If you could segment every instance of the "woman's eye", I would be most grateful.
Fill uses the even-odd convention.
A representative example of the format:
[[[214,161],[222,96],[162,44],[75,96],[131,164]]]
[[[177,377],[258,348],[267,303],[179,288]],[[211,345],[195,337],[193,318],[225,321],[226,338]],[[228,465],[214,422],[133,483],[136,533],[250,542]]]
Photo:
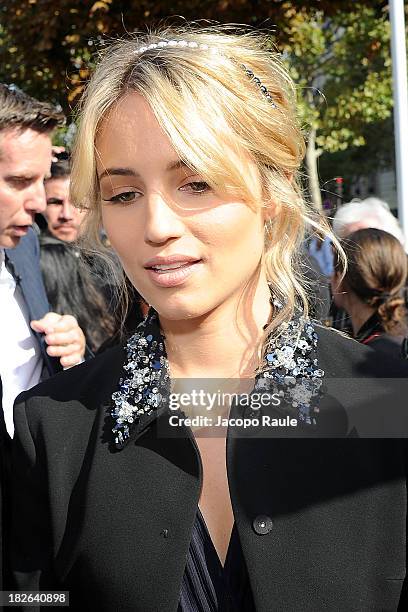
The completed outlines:
[[[196,193],[202,193],[206,192],[211,189],[210,188],[208,184],[204,181],[195,181],[186,184],[179,188],[182,191]]]
[[[103,198],[104,201],[111,202],[130,202],[137,198],[138,193],[134,191],[130,191],[128,192],[123,192],[114,196],[110,198]]]

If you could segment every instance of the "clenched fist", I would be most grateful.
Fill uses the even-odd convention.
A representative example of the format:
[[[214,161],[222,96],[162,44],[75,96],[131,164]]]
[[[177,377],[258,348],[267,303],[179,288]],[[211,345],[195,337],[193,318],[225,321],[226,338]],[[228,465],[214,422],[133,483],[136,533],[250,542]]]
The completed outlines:
[[[85,336],[78,324],[76,318],[71,315],[60,315],[53,312],[48,312],[41,320],[33,320],[30,324],[33,330],[39,333],[43,333],[45,341],[48,345],[47,352],[50,356],[59,357],[61,365],[66,369],[83,361],[85,350]]]

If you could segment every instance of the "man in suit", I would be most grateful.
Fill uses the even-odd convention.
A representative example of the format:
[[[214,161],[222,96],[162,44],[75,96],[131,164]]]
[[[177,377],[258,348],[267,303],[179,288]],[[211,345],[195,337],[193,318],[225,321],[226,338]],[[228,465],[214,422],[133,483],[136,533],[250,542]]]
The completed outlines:
[[[85,337],[74,317],[50,312],[40,272],[38,242],[32,227],[35,214],[44,210],[46,206],[44,180],[49,174],[52,154],[51,133],[63,120],[63,115],[48,104],[39,102],[15,88],[0,84],[0,333],[0,396],[1,400],[0,421],[1,482],[4,502],[8,459],[9,435],[13,434],[12,408],[14,399],[19,393],[60,369],[72,366],[83,360],[85,349]]]

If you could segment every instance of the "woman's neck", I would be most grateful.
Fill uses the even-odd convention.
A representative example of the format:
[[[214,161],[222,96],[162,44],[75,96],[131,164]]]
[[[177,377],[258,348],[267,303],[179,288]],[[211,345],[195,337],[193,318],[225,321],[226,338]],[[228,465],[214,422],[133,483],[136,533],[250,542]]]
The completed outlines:
[[[258,350],[263,334],[263,326],[268,322],[271,313],[270,290],[264,274],[238,295],[233,295],[221,305],[204,316],[191,320],[174,321],[159,319],[166,339],[166,349],[173,378],[239,378],[253,375],[258,364]]]
[[[354,337],[358,332],[361,328],[366,322],[375,312],[375,308],[372,307],[366,304],[361,300],[353,293],[350,290],[347,295],[347,300],[345,304],[345,309],[350,316],[353,330]]]

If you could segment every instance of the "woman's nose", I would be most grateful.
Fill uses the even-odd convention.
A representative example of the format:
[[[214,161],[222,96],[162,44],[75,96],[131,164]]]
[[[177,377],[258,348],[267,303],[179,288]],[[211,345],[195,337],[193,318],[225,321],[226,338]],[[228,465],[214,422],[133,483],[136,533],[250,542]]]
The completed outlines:
[[[156,245],[163,244],[174,238],[178,238],[184,233],[185,229],[184,223],[182,219],[177,213],[174,207],[172,207],[169,199],[162,194],[156,193],[149,196],[146,209],[145,230],[145,242]]]

